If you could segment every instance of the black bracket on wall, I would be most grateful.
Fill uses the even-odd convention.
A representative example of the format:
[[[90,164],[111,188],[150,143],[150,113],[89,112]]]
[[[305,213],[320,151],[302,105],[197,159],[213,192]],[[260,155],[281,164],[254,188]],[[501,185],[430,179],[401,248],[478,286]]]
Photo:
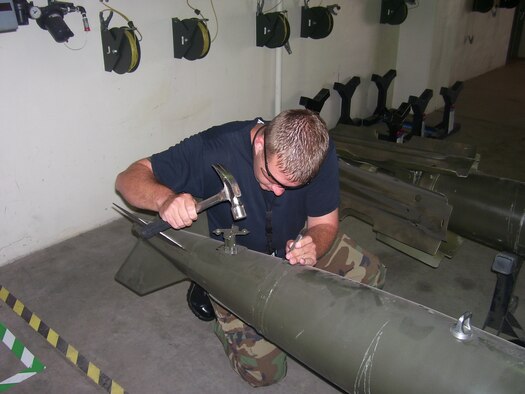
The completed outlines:
[[[305,5],[301,7],[301,29],[300,36],[304,38],[321,39],[327,37],[331,32],[333,28],[333,15],[337,15],[337,11],[340,10],[340,5],[335,4],[324,7],[319,6],[315,7],[308,7],[309,0],[305,0]]]

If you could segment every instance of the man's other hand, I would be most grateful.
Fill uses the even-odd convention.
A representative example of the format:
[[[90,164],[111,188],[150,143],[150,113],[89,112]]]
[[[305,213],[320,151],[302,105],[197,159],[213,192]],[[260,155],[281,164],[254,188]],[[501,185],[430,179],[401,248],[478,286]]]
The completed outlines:
[[[295,247],[291,250],[290,250],[294,240],[287,241],[286,252],[286,259],[293,265],[298,264],[311,266],[315,265],[317,261],[316,256],[316,246],[311,236],[305,235],[304,237],[295,243]]]

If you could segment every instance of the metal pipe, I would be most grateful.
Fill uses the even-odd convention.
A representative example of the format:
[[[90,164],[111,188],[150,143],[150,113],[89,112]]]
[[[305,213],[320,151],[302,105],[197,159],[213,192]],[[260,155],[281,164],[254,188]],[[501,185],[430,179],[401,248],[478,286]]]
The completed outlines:
[[[282,104],[282,47],[275,48],[275,82],[274,105],[274,116],[276,116],[281,112]],[[277,6],[276,12],[280,12],[284,9],[281,1]]]

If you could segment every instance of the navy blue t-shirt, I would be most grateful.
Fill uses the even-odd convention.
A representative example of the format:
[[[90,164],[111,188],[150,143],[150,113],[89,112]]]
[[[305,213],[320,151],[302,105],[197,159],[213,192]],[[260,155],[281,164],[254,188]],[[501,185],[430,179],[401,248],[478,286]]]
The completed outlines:
[[[250,132],[258,120],[238,121],[214,127],[190,137],[162,152],[152,155],[151,160],[154,175],[159,182],[179,193],[191,193],[194,197],[205,199],[219,192],[223,187],[222,181],[211,165],[220,163],[233,175],[240,187],[247,217],[234,222],[228,202],[221,203],[207,210],[210,233],[213,238],[222,239],[211,232],[218,228],[230,228],[234,223],[241,229],[246,228],[250,234],[236,237],[237,243],[259,252],[268,253],[268,240],[271,239],[271,251],[275,251],[277,256],[284,257],[286,240],[295,238],[305,224],[307,216],[316,217],[330,213],[339,206],[339,185],[337,160],[334,143],[331,139],[329,152],[317,176],[306,186],[293,190],[286,190],[279,198],[271,192],[262,190],[253,173],[253,153]],[[271,219],[271,223],[267,223],[267,214]],[[268,236],[270,226],[272,235]]]

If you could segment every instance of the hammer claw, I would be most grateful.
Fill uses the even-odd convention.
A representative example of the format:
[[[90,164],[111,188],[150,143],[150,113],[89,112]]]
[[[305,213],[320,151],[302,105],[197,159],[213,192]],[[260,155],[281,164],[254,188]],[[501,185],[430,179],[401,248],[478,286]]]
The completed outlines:
[[[199,213],[223,201],[229,201],[231,205],[231,210],[234,220],[242,219],[246,217],[245,209],[240,198],[241,194],[240,188],[232,174],[228,171],[220,164],[214,164],[212,166],[221,179],[224,185],[223,189],[218,193],[201,202],[197,203],[196,207],[197,213]],[[147,239],[171,227],[169,224],[161,219],[159,219],[145,226],[141,229],[140,234],[142,237]]]
[[[239,197],[241,196],[241,192],[239,187],[236,181],[233,176],[230,172],[226,170],[222,164],[217,163],[217,164],[212,165],[212,166],[220,177],[224,184],[225,184],[225,189],[228,184],[232,191],[234,196]]]

